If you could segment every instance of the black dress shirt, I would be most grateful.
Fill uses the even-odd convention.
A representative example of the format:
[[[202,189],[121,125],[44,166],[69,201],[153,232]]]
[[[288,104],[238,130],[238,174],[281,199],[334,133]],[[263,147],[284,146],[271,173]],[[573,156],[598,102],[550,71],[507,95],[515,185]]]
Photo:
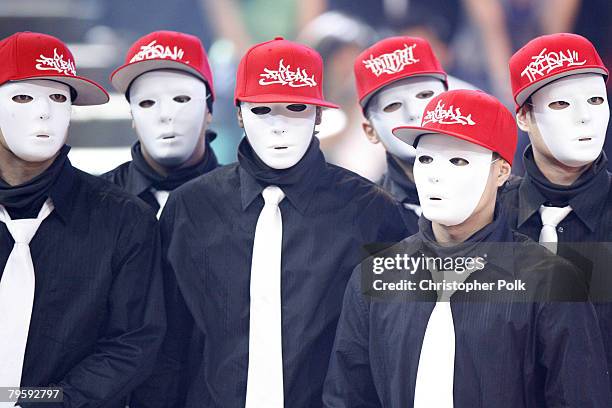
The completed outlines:
[[[524,153],[525,175],[523,179],[516,179],[507,184],[500,199],[505,208],[511,227],[537,241],[542,227],[539,211],[540,206],[549,203],[556,206],[571,205],[572,211],[557,225],[558,247],[557,254],[567,259],[591,277],[590,294],[597,312],[604,340],[609,370],[612,372],[612,274],[610,270],[612,259],[612,174],[607,171],[607,159],[604,152],[593,164],[572,186],[559,186],[548,181],[535,164],[532,148],[528,147]],[[612,388],[612,378],[609,386]]]
[[[35,295],[21,382],[21,387],[60,386],[64,392],[64,407],[123,407],[126,395],[149,375],[165,331],[165,319],[160,258],[159,229],[153,212],[143,203],[110,183],[75,169],[67,159],[60,174],[48,193],[55,207],[51,214],[44,220],[30,244],[36,279]],[[4,223],[0,223],[0,274],[4,269],[14,242]],[[20,213],[36,215],[46,196],[27,209],[9,209],[10,216],[15,217]],[[37,406],[41,404],[22,402],[22,406]]]
[[[205,153],[203,159],[198,163],[187,168],[180,169],[164,177],[158,174],[146,161],[143,156],[140,142],[136,142],[132,147],[132,161],[127,162],[108,172],[99,176],[104,179],[118,185],[130,193],[137,196],[151,206],[157,214],[160,207],[151,190],[154,189],[159,190],[172,191],[181,185],[193,179],[209,172],[220,166],[219,165],[216,156],[209,143],[216,137],[215,133],[209,130],[207,132]]]
[[[161,218],[163,251],[167,258],[165,264],[169,328],[156,374],[137,392],[133,401],[136,406],[209,407],[244,407],[246,394],[249,334],[249,301],[251,260],[255,228],[263,203],[261,192],[267,185],[246,170],[244,164],[233,164],[216,170],[182,186],[172,194]],[[282,249],[282,332],[285,406],[295,408],[321,407],[322,388],[342,302],[342,295],[353,268],[365,255],[362,245],[375,242],[397,242],[406,235],[399,207],[382,189],[352,172],[325,162],[315,138],[304,158],[296,166],[303,166],[306,159],[311,160],[301,173],[292,175],[294,182],[280,186],[286,195],[280,206],[283,228]],[[249,146],[245,137],[240,148]],[[282,179],[284,171],[277,171]]]
[[[418,232],[418,220],[421,214],[416,211],[414,206],[420,206],[418,194],[415,183],[411,181],[397,162],[397,159],[390,154],[386,152],[387,170],[378,184],[396,199],[402,206],[403,210],[402,212],[409,235]]]
[[[455,255],[488,255],[483,269],[471,272],[466,283],[521,279],[526,284],[526,292],[504,296],[500,291],[456,292],[451,299],[455,338],[454,407],[461,408],[609,407],[612,402],[609,389],[602,341],[593,307],[586,300],[586,286],[572,265],[521,234],[511,231],[502,216],[468,239],[463,249]],[[435,305],[436,292],[422,290],[388,293],[377,298],[369,285],[371,270],[371,258],[356,269],[347,287],[324,392],[324,407],[362,407],[411,408],[413,404],[420,352],[429,318]],[[421,217],[420,232],[377,256],[393,257],[397,254],[406,254],[417,258],[423,255],[445,257],[452,255],[454,247],[442,247],[435,243],[429,222]],[[412,281],[432,280],[428,269],[419,268],[414,275],[406,274]]]

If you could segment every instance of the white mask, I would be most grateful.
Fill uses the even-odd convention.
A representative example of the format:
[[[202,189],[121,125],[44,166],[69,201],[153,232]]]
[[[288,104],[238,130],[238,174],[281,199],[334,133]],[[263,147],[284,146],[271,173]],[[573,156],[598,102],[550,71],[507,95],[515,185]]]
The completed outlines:
[[[246,136],[250,144],[257,155],[266,165],[274,169],[286,169],[295,165],[305,154],[313,137],[316,118],[316,106],[298,103],[256,103],[242,102],[240,107]]]
[[[543,87],[532,95],[534,117],[544,142],[553,156],[559,161],[567,166],[574,167],[579,167],[593,162],[600,154],[604,144],[610,114],[604,79],[600,74],[579,74],[563,78]]]
[[[32,162],[40,162],[48,160],[57,154],[66,141],[71,113],[71,99],[69,86],[58,82],[47,80],[25,80],[27,81],[10,82],[0,86],[0,129],[9,150],[18,157],[25,161]]]
[[[179,166],[191,158],[198,144],[203,142],[205,128],[205,119],[208,111],[206,102],[207,96],[205,83],[191,75],[179,71],[165,70],[156,70],[144,74],[135,79],[131,85],[130,92],[130,105],[135,128],[139,138],[146,151],[156,162],[165,167],[175,167]]]
[[[368,106],[368,112],[369,118],[383,145],[388,152],[401,159],[406,160],[413,158],[415,154],[414,148],[403,142],[392,134],[392,129],[401,125],[420,126],[423,113],[428,102],[435,96],[445,91],[444,83],[440,80],[432,77],[412,77],[395,82],[385,87],[374,95]]]
[[[417,144],[414,168],[415,181],[422,210],[425,217],[430,220],[446,226],[453,226],[463,223],[475,210],[485,190],[489,175],[492,156],[492,151],[480,146],[454,137],[437,134],[429,134],[421,137]]]

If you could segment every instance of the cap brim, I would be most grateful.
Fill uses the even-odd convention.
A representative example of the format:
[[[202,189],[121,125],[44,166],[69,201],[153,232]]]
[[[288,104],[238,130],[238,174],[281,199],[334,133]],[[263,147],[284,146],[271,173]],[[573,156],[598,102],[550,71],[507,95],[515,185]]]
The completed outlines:
[[[319,106],[329,108],[333,108],[337,109],[339,106],[330,102],[321,99],[291,95],[267,94],[263,94],[261,95],[252,96],[246,97],[241,97],[237,99],[240,101],[254,103],[294,103],[292,104],[300,103]]]
[[[72,105],[82,106],[106,104],[110,98],[108,94],[104,88],[93,81],[83,77],[60,76],[46,75],[44,76],[35,76],[17,79],[13,81],[34,80],[51,80],[65,84],[73,88],[77,93],[76,98],[72,101]]]
[[[454,137],[483,147],[493,151],[492,147],[485,144],[480,141],[456,132],[440,131],[440,130],[422,127],[406,126],[400,126],[392,130],[392,133],[402,141],[416,147],[415,143],[419,137],[428,134],[436,134]],[[509,159],[505,158],[503,159],[507,160]],[[511,158],[509,162],[512,162]]]
[[[401,77],[390,78],[386,81],[380,83],[378,87],[367,94],[360,100],[360,104],[363,109],[373,96],[384,87],[396,82],[402,80],[409,78],[422,77],[432,77],[441,80],[445,85],[448,88],[447,74],[437,71],[431,72],[421,72],[408,75]]]
[[[569,67],[562,71],[548,76],[545,76],[541,79],[533,83],[527,85],[520,89],[519,90],[515,97],[516,108],[517,112],[520,108],[531,95],[541,88],[556,80],[569,76],[588,73],[599,74],[604,75],[606,78],[609,74],[609,72],[599,66],[584,66],[578,69],[571,67]]]
[[[208,88],[213,92],[212,87],[204,76],[196,69],[182,62],[166,59],[149,59],[129,64],[125,64],[114,71],[111,75],[110,80],[114,88],[121,94],[125,94],[133,80],[144,73],[160,69],[171,69],[183,71],[191,74],[208,84]],[[210,96],[214,99],[214,94]]]

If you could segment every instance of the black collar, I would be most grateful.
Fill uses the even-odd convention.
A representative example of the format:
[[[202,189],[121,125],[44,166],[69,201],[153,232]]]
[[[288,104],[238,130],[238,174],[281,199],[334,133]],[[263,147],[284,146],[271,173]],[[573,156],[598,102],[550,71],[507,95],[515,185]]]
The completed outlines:
[[[56,181],[50,189],[49,191],[49,195],[53,202],[54,206],[54,210],[64,224],[68,222],[71,214],[76,193],[75,188],[77,188],[76,177],[76,170],[67,158],[66,161]]]
[[[129,164],[128,171],[124,188],[131,193],[139,196],[153,188],[160,190],[164,190],[171,191],[190,180],[211,171],[219,166],[216,156],[210,145],[210,141],[217,135],[212,131],[207,129],[206,135],[204,156],[201,161],[194,165],[187,168],[182,168],[170,173],[165,177],[157,173],[146,161],[142,153],[140,141],[138,141],[133,145],[131,150],[132,160]]]
[[[539,211],[540,206],[550,201],[552,196],[563,197],[566,202],[557,205],[570,205],[574,213],[592,232],[597,229],[609,192],[611,181],[611,175],[606,171],[607,159],[604,151],[587,171],[579,177],[572,186],[562,186],[554,184],[547,180],[536,165],[533,156],[532,147],[528,146],[524,154],[524,158],[526,173],[518,189],[519,201],[518,228],[520,228],[527,220]]]
[[[381,184],[382,188],[391,194],[398,202],[416,205],[420,204],[415,183],[410,180],[397,161],[397,159],[387,152],[386,156],[388,171],[383,177]]]
[[[241,142],[238,151],[240,185],[242,209],[246,210],[249,206],[261,193],[267,185],[276,185],[281,188],[285,195],[294,207],[303,215],[307,210],[313,196],[323,177],[327,164],[319,147],[319,141],[315,136],[305,154],[299,162],[289,169],[279,170],[272,169],[264,164],[251,147],[246,136]]]

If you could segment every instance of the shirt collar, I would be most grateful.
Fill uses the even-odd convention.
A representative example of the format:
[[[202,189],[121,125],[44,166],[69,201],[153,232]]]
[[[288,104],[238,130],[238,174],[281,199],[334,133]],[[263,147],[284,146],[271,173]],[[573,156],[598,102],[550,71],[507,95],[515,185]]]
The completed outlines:
[[[312,171],[316,177],[308,177],[308,180],[303,180],[300,182],[287,185],[280,185],[279,188],[281,188],[286,197],[302,216],[305,214],[318,185],[317,179],[321,177],[320,172]],[[239,166],[239,172],[241,196],[241,205],[244,212],[251,204],[262,192],[266,185],[262,184],[254,177],[246,171],[243,167]]]
[[[126,179],[125,190],[134,195],[139,196],[145,192],[149,191],[152,186],[153,182],[142,173],[136,169],[135,165],[133,161],[131,161],[128,166],[128,170]]]
[[[611,181],[611,177],[605,168],[608,159],[603,152],[596,162],[598,166],[604,166],[604,168],[596,172],[592,176],[592,181],[588,184],[584,190],[570,198],[568,202],[576,216],[588,227],[591,232],[596,230],[606,202],[610,188]],[[535,182],[533,175],[530,175],[528,170],[518,189],[519,201],[518,228],[539,211],[540,206],[547,202],[547,199],[539,189]],[[531,155],[530,148],[525,150],[524,161],[533,160]],[[526,166],[526,169],[532,171],[540,171],[535,165],[533,166]],[[573,187],[569,185],[568,190]]]
[[[68,158],[67,159],[56,181],[49,190],[49,195],[53,202],[54,206],[54,211],[59,217],[64,224],[67,223],[72,212],[75,194],[76,184],[76,170],[72,165]]]
[[[401,203],[405,203],[419,205],[419,200],[416,185],[412,182],[401,168],[394,157],[389,152],[386,155],[388,169],[383,178],[381,184],[382,188],[391,194],[395,199]]]

